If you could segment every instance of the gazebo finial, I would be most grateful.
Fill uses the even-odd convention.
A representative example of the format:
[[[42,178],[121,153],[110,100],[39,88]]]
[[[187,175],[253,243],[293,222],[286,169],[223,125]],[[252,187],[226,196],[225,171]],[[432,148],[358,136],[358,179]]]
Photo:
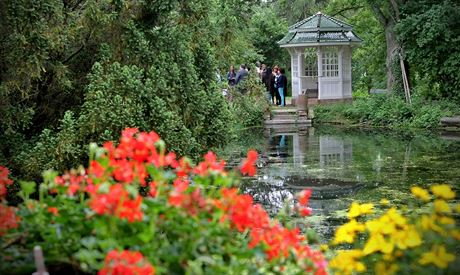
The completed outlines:
[[[317,15],[321,15],[322,14],[320,10],[319,12],[318,10]]]

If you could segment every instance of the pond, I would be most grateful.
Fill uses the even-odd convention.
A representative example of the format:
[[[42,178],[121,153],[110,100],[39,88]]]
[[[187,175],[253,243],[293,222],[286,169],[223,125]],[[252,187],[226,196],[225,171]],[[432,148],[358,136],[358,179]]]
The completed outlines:
[[[460,181],[460,138],[437,135],[409,135],[391,134],[365,130],[354,130],[331,127],[309,128],[265,129],[259,132],[255,131],[246,134],[248,138],[261,153],[257,177],[243,180],[241,188],[243,192],[251,194],[256,202],[261,203],[273,216],[282,208],[284,200],[293,198],[294,194],[306,188],[311,188],[313,192],[310,206],[313,210],[313,215],[306,219],[297,219],[301,222],[306,222],[318,232],[323,241],[330,240],[335,227],[346,220],[346,212],[352,200],[377,203],[384,197],[393,205],[399,206],[411,200],[410,187],[414,185],[427,186],[434,184],[446,183],[458,189]],[[251,148],[251,143],[245,145]]]

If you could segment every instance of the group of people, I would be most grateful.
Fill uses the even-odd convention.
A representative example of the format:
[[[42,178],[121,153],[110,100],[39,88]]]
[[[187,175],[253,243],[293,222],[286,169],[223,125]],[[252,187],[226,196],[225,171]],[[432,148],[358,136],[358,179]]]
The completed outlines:
[[[260,79],[265,86],[267,93],[267,97],[271,104],[281,106],[285,106],[286,104],[285,100],[287,92],[287,78],[285,75],[285,71],[283,68],[279,68],[277,65],[272,68],[268,67],[264,64],[259,64],[258,62],[257,67],[257,72]],[[237,85],[246,79],[249,73],[249,68],[245,65],[243,63],[237,73],[232,65],[227,75],[228,86],[233,86]]]

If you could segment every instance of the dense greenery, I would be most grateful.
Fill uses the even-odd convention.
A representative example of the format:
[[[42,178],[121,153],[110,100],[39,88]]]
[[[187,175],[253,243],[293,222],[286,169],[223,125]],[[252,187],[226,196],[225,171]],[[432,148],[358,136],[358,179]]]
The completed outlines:
[[[216,80],[216,73],[224,78],[230,64],[254,64],[257,59],[271,66],[276,64],[289,69],[289,55],[275,44],[285,33],[288,26],[320,10],[353,24],[356,32],[364,41],[362,47],[355,49],[353,55],[353,91],[366,94],[373,88],[392,88],[397,96],[401,96],[401,73],[397,53],[402,53],[416,103],[412,107],[393,97],[388,101],[374,98],[358,100],[345,114],[325,114],[326,107],[317,111],[324,121],[338,115],[354,121],[364,121],[374,125],[393,125],[432,128],[440,115],[455,114],[460,97],[459,52],[459,7],[457,1],[361,0],[275,0],[269,1],[247,0],[142,1],[44,0],[35,1],[13,0],[0,2],[0,162],[11,168],[14,175],[36,179],[44,168],[67,169],[85,160],[86,145],[91,141],[101,142],[116,138],[121,129],[128,126],[148,130],[154,129],[161,134],[170,148],[178,153],[196,157],[207,150],[225,145],[231,137],[236,124],[244,128],[260,123],[265,106],[258,91],[247,97],[237,97],[229,104],[221,94],[222,87]],[[438,104],[426,100],[448,100],[453,103],[447,110]],[[345,106],[333,107],[337,110],[350,108]]]
[[[0,124],[0,161],[25,178],[37,178],[44,168],[67,169],[82,162],[87,151],[85,144],[116,139],[121,129],[128,126],[148,130],[154,129],[162,135],[170,148],[179,154],[195,157],[210,149],[223,145],[228,141],[234,120],[231,107],[226,102],[215,80],[219,68],[228,67],[229,62],[250,63],[261,57],[249,41],[252,34],[244,31],[249,24],[252,11],[256,1],[173,1],[163,2],[141,1],[58,1],[54,0],[28,1],[2,1],[0,23],[2,32],[0,73]]]
[[[405,103],[404,99],[395,95],[380,94],[370,95],[371,96],[358,97],[354,99],[353,103],[345,103],[330,105],[319,105],[314,108],[315,123],[328,122],[350,125],[360,125],[393,128],[406,130],[409,128],[432,129],[439,128],[440,119],[445,116],[460,115],[460,110],[456,104],[446,101],[430,101],[420,98],[414,98],[411,105]]]

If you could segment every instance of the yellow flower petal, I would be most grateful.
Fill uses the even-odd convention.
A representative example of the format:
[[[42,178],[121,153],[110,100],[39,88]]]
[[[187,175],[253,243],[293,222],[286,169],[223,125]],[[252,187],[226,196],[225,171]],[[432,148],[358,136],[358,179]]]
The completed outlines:
[[[450,208],[450,207],[446,201],[438,199],[437,198],[434,202],[434,207],[436,212],[439,213],[450,213],[452,212]]]
[[[415,197],[424,201],[429,201],[431,198],[428,191],[422,188],[415,186],[411,188],[411,191],[412,193]]]
[[[390,204],[390,201],[387,199],[381,199],[380,202],[380,204],[385,205],[385,206]]]
[[[440,246],[434,245],[430,251],[422,254],[422,256],[419,262],[422,265],[433,264],[442,269],[448,268],[447,267],[449,262],[454,261],[455,259],[455,255],[448,253],[447,252],[444,246]]]
[[[443,185],[435,185],[431,187],[431,190],[436,197],[448,200],[453,199],[454,199],[456,195],[454,191],[452,190],[450,186],[446,184],[441,184]]]
[[[370,203],[366,204],[361,204],[361,205],[355,202],[352,202],[350,209],[348,213],[348,216],[350,219],[355,218],[359,216],[372,213],[373,206],[374,205]]]

